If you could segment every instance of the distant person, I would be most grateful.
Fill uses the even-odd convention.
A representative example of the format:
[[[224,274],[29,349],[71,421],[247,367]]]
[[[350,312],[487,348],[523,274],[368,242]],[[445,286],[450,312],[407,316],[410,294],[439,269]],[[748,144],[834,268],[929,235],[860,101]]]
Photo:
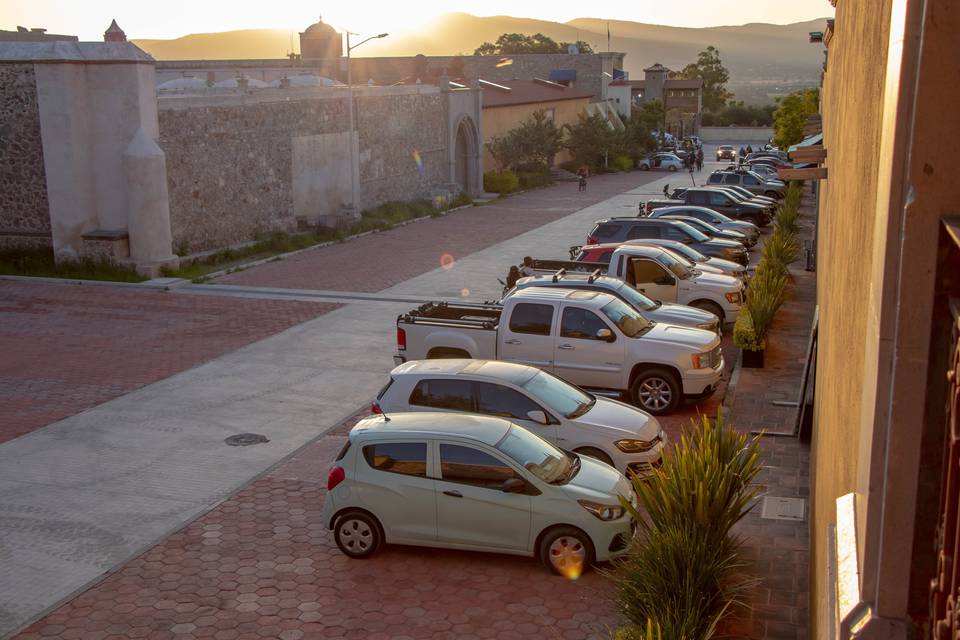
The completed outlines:
[[[753,153],[753,150],[751,146],[749,144],[746,148],[747,154],[749,154]]]
[[[704,153],[701,147],[697,152],[696,158],[697,170],[702,171],[704,159]]]
[[[742,163],[742,159],[746,156],[746,149],[742,146],[741,146],[738,153],[739,157],[740,158]]]
[[[587,187],[587,177],[588,173],[586,167],[581,167],[577,174],[578,178],[578,192],[585,192]]]

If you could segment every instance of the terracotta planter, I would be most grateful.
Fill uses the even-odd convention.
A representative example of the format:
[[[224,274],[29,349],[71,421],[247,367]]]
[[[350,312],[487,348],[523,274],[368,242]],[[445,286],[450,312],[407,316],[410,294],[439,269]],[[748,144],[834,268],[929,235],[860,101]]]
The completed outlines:
[[[748,350],[744,349],[742,352],[742,366],[745,368],[764,368],[764,356],[765,350]]]

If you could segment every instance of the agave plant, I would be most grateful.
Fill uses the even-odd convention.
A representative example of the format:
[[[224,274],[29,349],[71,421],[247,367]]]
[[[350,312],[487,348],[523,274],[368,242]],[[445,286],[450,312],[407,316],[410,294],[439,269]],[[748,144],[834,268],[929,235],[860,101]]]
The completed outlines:
[[[769,260],[763,260],[757,269],[751,282],[750,293],[745,305],[745,312],[749,314],[755,338],[758,343],[764,343],[771,327],[776,313],[785,300],[786,289],[788,284],[788,276],[784,267],[776,268],[771,266]]]
[[[769,267],[776,271],[786,273],[787,265],[797,260],[800,255],[800,248],[793,234],[781,226],[777,226],[764,246],[761,260]]]

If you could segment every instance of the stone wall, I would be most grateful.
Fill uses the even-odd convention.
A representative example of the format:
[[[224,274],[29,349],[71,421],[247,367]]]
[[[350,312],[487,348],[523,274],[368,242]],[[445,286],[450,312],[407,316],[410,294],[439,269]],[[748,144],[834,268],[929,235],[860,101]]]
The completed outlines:
[[[51,229],[35,76],[33,64],[0,64],[0,246],[40,242],[48,246]]]
[[[349,130],[346,91],[326,90],[263,90],[254,95],[160,98],[160,145],[166,155],[174,247],[179,255],[237,244],[273,230],[293,230],[296,226],[293,195],[293,139]],[[356,116],[359,133],[359,181],[360,207],[366,209],[386,202],[427,197],[449,188],[445,139],[447,118],[445,97],[434,87],[393,89],[385,96],[383,90],[358,91]]]

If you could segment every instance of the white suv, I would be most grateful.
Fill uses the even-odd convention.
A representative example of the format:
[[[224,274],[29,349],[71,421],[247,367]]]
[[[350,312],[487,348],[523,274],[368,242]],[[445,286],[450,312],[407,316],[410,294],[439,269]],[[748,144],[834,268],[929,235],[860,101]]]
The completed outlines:
[[[548,373],[530,366],[500,361],[457,359],[435,359],[408,362],[391,370],[390,381],[381,391],[371,408],[374,413],[418,411],[451,411],[476,413],[506,418],[563,449],[600,460],[627,474],[645,475],[660,464],[667,437],[656,418],[637,408],[615,400],[594,396]]]
[[[351,430],[348,442],[330,471],[322,516],[342,552],[352,558],[367,558],[385,543],[393,543],[536,556],[560,576],[577,577],[591,562],[607,560],[625,551],[632,534],[632,523],[619,498],[637,503],[629,481],[612,467],[586,457],[566,453],[519,426],[499,418],[448,413],[401,413],[364,418]]]

